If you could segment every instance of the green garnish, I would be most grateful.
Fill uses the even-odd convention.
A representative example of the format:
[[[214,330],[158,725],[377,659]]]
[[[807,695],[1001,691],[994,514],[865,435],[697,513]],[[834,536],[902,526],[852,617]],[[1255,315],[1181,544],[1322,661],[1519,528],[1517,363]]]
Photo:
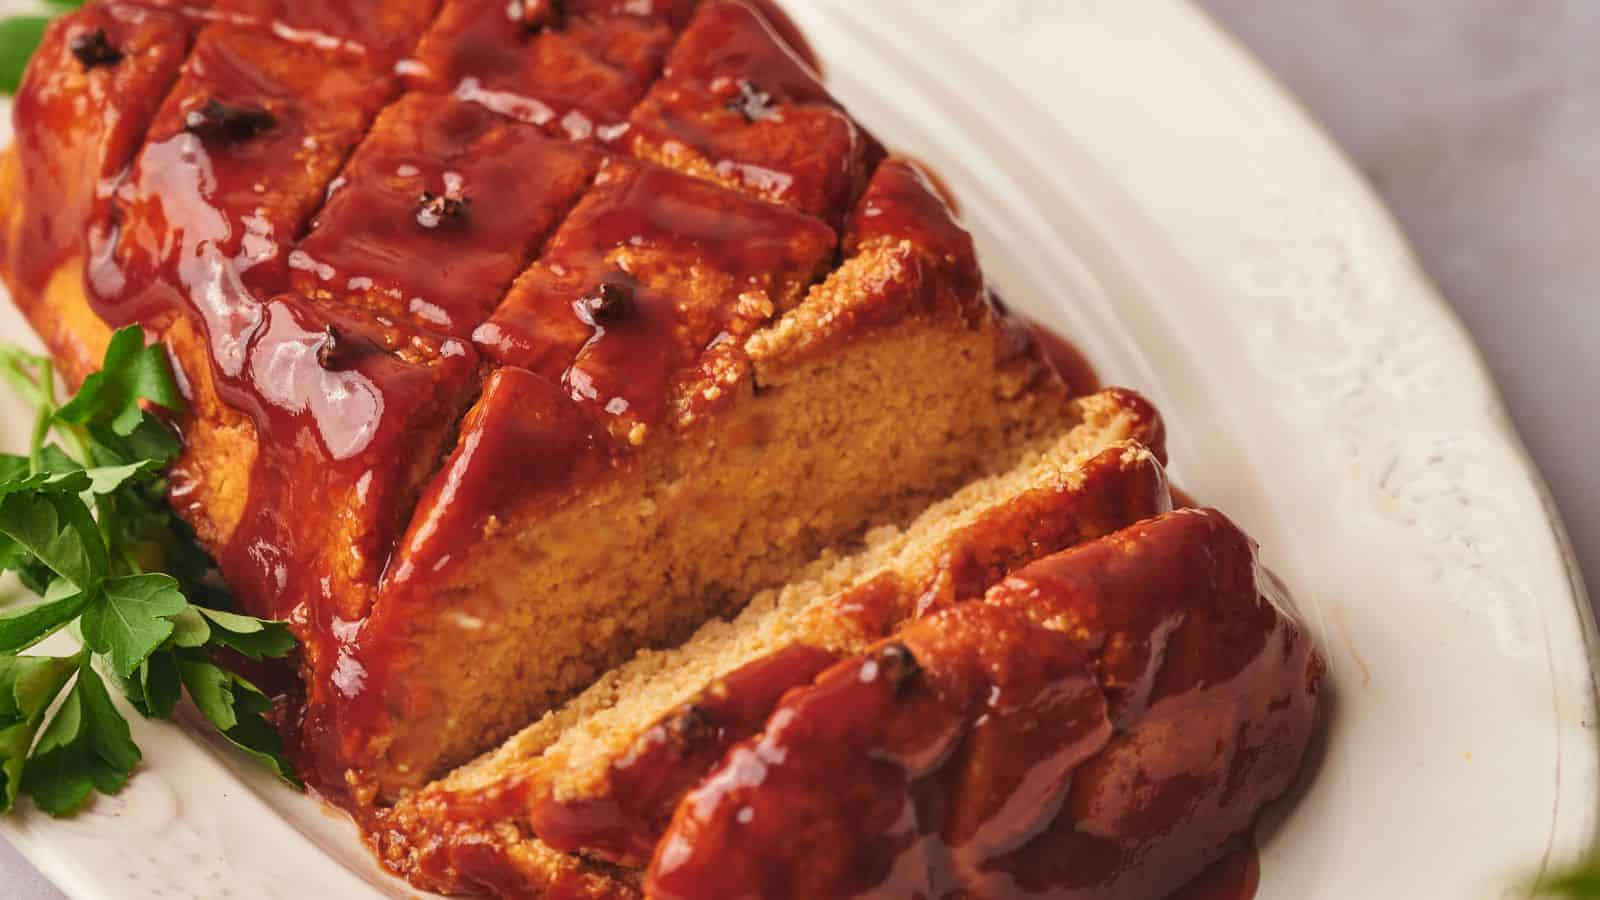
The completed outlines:
[[[21,82],[23,74],[30,58],[40,42],[50,19],[46,16],[16,16],[0,20],[0,93],[14,94]]]
[[[28,62],[41,41],[51,17],[46,15],[24,15],[0,19],[0,94],[11,95],[18,89]],[[60,10],[69,10],[81,7],[84,0],[50,0],[45,7]]]
[[[77,810],[94,791],[109,794],[119,791],[142,757],[100,674],[104,672],[136,709],[149,718],[169,719],[184,693],[219,732],[291,783],[297,784],[276,731],[266,719],[272,703],[254,684],[217,664],[214,651],[229,650],[253,660],[285,657],[296,643],[284,624],[217,610],[226,600],[212,566],[165,503],[164,469],[178,451],[177,440],[146,406],[180,410],[183,403],[162,345],[147,346],[142,330],[134,326],[115,333],[100,372],[90,376],[70,402],[57,406],[51,361],[13,348],[0,347],[0,375],[36,410],[28,456],[0,455],[0,571],[13,571],[41,601],[0,614],[0,814],[9,810],[21,792],[53,816]],[[84,647],[70,657],[20,655],[24,651],[75,622]]]
[[[1567,900],[1595,900],[1600,897],[1600,857],[1593,857],[1588,861],[1556,877],[1542,886],[1540,895]]]

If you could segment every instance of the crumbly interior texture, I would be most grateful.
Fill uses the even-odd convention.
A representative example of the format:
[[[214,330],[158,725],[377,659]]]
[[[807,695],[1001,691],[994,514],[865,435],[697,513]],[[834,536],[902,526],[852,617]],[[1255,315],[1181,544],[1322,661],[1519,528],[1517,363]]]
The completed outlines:
[[[996,363],[994,335],[985,329],[954,333],[943,323],[890,332],[795,368],[719,420],[706,440],[664,442],[659,451],[646,450],[633,468],[552,512],[502,523],[475,551],[446,592],[428,599],[451,613],[416,618],[408,640],[417,659],[427,661],[429,677],[420,689],[438,696],[413,697],[386,753],[398,771],[430,774],[504,737],[638,649],[680,640],[701,621],[735,611],[755,590],[781,582],[825,548],[857,537],[874,525],[902,521],[971,476],[1008,467],[1052,439],[1077,413],[1058,394],[1025,394],[1017,374]]]
[[[616,759],[641,732],[717,678],[795,642],[843,652],[857,650],[863,635],[841,623],[825,602],[883,572],[893,572],[914,583],[923,579],[942,562],[952,536],[1004,503],[1030,491],[1069,490],[1082,482],[1082,465],[1113,442],[1128,439],[1132,425],[1113,408],[1093,410],[1093,420],[1051,440],[1043,450],[1029,450],[1016,468],[975,482],[929,507],[908,527],[883,526],[869,533],[862,551],[842,557],[828,551],[786,586],[757,594],[737,618],[711,620],[684,643],[665,652],[645,652],[608,673],[567,706],[553,712],[491,756],[461,770],[446,782],[452,788],[499,777],[515,759],[542,755],[538,765],[547,774],[561,773],[555,791],[580,793],[604,774],[604,767]],[[1130,444],[1127,454],[1148,456],[1150,451]]]
[[[929,506],[906,527],[882,526],[869,532],[857,551],[826,550],[785,586],[757,594],[737,617],[707,621],[691,638],[667,651],[643,651],[493,751],[402,801],[368,835],[386,865],[420,883],[454,892],[470,885],[456,868],[461,848],[485,841],[507,872],[516,872],[522,885],[509,893],[578,891],[583,896],[630,896],[638,870],[556,851],[538,839],[518,809],[503,809],[495,799],[529,782],[563,801],[605,789],[608,767],[626,755],[645,731],[730,672],[798,643],[845,654],[857,652],[875,637],[874,628],[854,623],[839,607],[853,590],[889,577],[901,592],[959,590],[944,579],[968,552],[1018,565],[1081,539],[1089,539],[1166,508],[1169,502],[1158,456],[1136,439],[1160,441],[1159,428],[1141,402],[1117,391],[1076,400],[1077,426],[1025,452],[1011,470],[981,478]],[[1079,518],[1077,523],[1041,534],[1032,529],[1038,519]],[[1004,577],[1003,568],[987,571],[986,579]]]

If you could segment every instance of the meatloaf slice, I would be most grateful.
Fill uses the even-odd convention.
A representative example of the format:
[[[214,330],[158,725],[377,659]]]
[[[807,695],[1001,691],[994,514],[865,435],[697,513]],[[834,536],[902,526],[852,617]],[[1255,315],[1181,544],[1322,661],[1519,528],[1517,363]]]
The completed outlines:
[[[813,685],[784,697],[760,734],[734,748],[682,802],[656,850],[644,894],[662,900],[722,900],[733,896],[785,900],[849,896],[1128,898],[1165,897],[1205,869],[1294,781],[1310,743],[1323,664],[1247,537],[1215,510],[1181,510],[1027,566],[990,590],[983,601],[946,607],[818,676]]]
[[[1167,485],[1155,454],[1131,438],[1159,439],[1159,430],[1138,399],[1114,393],[1097,399],[1105,409],[1008,473],[980,480],[930,507],[903,531],[889,526],[872,534],[865,549],[842,559],[830,553],[808,567],[803,579],[756,597],[735,619],[711,621],[683,644],[663,652],[643,652],[489,755],[402,801],[368,823],[368,834],[388,866],[435,890],[470,891],[475,881],[495,884],[509,896],[561,896],[562,885],[607,884],[611,872],[642,869],[680,798],[731,744],[755,732],[785,689],[802,685],[843,655],[858,653],[925,607],[972,596],[1035,558],[1102,535],[1168,508]]]

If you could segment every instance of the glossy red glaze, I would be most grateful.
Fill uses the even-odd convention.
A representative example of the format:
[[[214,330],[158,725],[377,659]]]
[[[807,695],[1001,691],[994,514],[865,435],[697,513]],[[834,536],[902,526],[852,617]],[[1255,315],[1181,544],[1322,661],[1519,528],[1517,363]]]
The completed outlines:
[[[1233,851],[1211,866],[1196,879],[1173,894],[1166,900],[1252,900],[1256,897],[1260,878],[1260,864],[1259,853],[1253,843],[1248,843],[1241,849]]]
[[[1168,896],[1225,856],[1262,807],[1292,784],[1310,739],[1322,667],[1309,640],[1282,608],[1275,582],[1258,568],[1251,542],[1214,511],[1179,511],[1029,565],[989,592],[983,604],[958,604],[906,628],[871,654],[842,663],[784,701],[759,736],[735,748],[681,805],[656,854],[647,882],[651,896],[669,900],[733,897],[900,896],[1143,900]],[[900,644],[920,663],[897,691],[883,681],[884,649]],[[1204,883],[1250,884],[1252,869],[1246,864]]]
[[[793,206],[837,224],[883,154],[877,143],[838,108],[802,60],[749,4],[735,0],[715,0],[703,4],[671,54],[663,76],[631,117],[631,144],[638,155],[683,162],[685,148],[701,157],[699,174],[757,197]]]
[[[410,51],[437,11],[439,0],[317,0],[309,3],[292,0],[208,0],[205,16],[223,21],[257,27],[286,42],[306,45],[321,51],[338,51],[386,65]],[[196,4],[185,3],[192,10]]]
[[[983,290],[982,276],[971,235],[957,223],[935,188],[912,162],[894,158],[886,161],[878,168],[860,201],[846,220],[843,246],[846,254],[854,254],[866,248],[908,240],[930,258],[937,260],[955,290],[964,296],[975,296]]]
[[[863,637],[884,638],[910,618],[928,616],[978,597],[1019,567],[1083,542],[1095,540],[1127,524],[1160,515],[1171,510],[1165,473],[1160,464],[1149,458],[1128,459],[1125,447],[1113,447],[1082,463],[1079,479],[1069,486],[1059,484],[1030,491],[1007,502],[945,540],[948,549],[927,579],[915,585],[888,573],[850,589],[831,602],[830,615],[851,622]],[[1134,439],[1160,436],[1157,428],[1134,434]]]
[[[471,347],[351,308],[315,303],[282,292],[287,286],[287,256],[340,167],[396,84],[382,71],[347,56],[333,66],[314,45],[276,42],[249,28],[215,25],[206,28],[150,128],[145,146],[89,229],[88,295],[92,306],[113,326],[139,322],[160,330],[181,319],[192,322],[208,347],[209,379],[223,402],[253,427],[255,455],[247,505],[219,560],[240,603],[252,613],[292,619],[303,635],[311,701],[362,679],[357,672],[336,673],[339,624],[363,613],[420,483],[474,389],[476,359]]]
[[[965,880],[965,872],[1017,844],[1052,818],[1058,794],[1074,767],[1102,747],[1111,734],[1103,699],[1084,659],[1069,640],[1009,611],[969,603],[912,624],[892,640],[823,673],[813,687],[792,694],[777,708],[762,735],[735,748],[685,801],[655,856],[646,892],[663,900],[683,898],[942,897]]]
[[[244,517],[219,560],[240,599],[267,606],[263,613],[291,619],[302,632],[312,713],[300,731],[315,756],[332,755],[347,736],[329,731],[326,710],[365,695],[372,674],[350,652],[396,537],[406,525],[418,488],[440,454],[474,385],[478,361],[467,344],[411,331],[358,311],[313,305],[286,294],[265,305],[262,327],[251,342],[246,378],[253,394],[233,398],[264,434],[252,476],[252,490]],[[333,767],[306,773],[333,794],[344,790],[343,770]]]
[[[903,152],[898,152],[897,156],[912,165],[918,171],[949,210],[953,216],[959,216],[962,211],[958,198],[938,169],[921,159]]]
[[[84,231],[96,205],[133,158],[151,120],[176,77],[194,35],[191,24],[179,16],[118,3],[92,6],[59,18],[50,24],[17,94],[14,110],[20,182],[16,196],[33,199],[13,233],[8,224],[0,224],[0,261],[22,304],[33,304],[56,269],[83,250]],[[87,66],[72,53],[73,42],[100,32],[122,57],[112,64]],[[12,212],[0,213],[0,223]]]
[[[1073,396],[1083,396],[1100,390],[1103,385],[1092,364],[1078,345],[1047,328],[1036,323],[1030,323],[1028,327],[1032,337],[1059,377],[1067,383]]]
[[[1271,575],[1258,566],[1254,545],[1223,516],[1211,510],[1181,510],[1026,568],[990,593],[989,602],[1021,611],[1074,637],[1096,665],[1119,732],[1104,751],[1077,771],[1060,817],[1028,847],[992,865],[992,877],[1030,893],[1069,898],[1133,898],[1162,896],[1176,889],[1225,854],[1263,806],[1289,788],[1298,772],[1316,720],[1322,664]]]
[[[640,866],[646,864],[679,801],[732,745],[757,733],[786,691],[809,683],[817,674],[839,660],[836,653],[796,644],[751,663],[727,675],[644,731],[626,754],[608,768],[604,791],[566,802],[546,792],[528,811],[528,824],[542,841],[560,851],[577,852],[625,865]]]
[[[665,80],[686,79],[708,86],[743,80],[753,82],[766,91],[794,102],[837,105],[822,85],[816,73],[772,27],[772,23],[745,0],[702,0],[693,18],[673,52],[664,75]]]
[[[308,236],[289,260],[297,289],[308,296],[325,295],[378,310],[448,334],[466,337],[487,317],[545,239],[577,201],[599,165],[599,154],[584,145],[547,138],[538,129],[499,116],[482,107],[443,96],[408,95],[384,111],[331,188]]]
[[[390,588],[401,589],[416,575],[437,573],[462,556],[465,547],[478,539],[482,523],[495,515],[509,515],[527,496],[583,479],[585,474],[606,467],[604,438],[593,421],[584,415],[557,383],[524,369],[511,366],[496,369],[486,380],[483,393],[464,422],[455,449],[418,504],[418,511],[385,582]],[[514,474],[515,490],[508,483],[507,474]]]
[[[744,0],[758,11],[793,54],[815,73],[822,73],[823,67],[817,54],[804,33],[780,4],[774,0]]]
[[[574,399],[623,440],[632,440],[634,426],[654,427],[665,419],[673,380],[694,368],[712,345],[746,335],[770,318],[785,299],[791,303],[831,260],[837,239],[825,224],[782,207],[751,200],[657,166],[613,160],[605,164],[594,186],[562,225],[534,267],[518,280],[506,302],[474,336],[485,355],[499,363],[521,366],[560,382]],[[614,293],[616,302],[599,305],[603,293]]]
[[[409,88],[431,91],[454,91],[459,98],[482,104],[502,114],[538,126],[557,137],[611,141],[625,133],[628,114],[658,74],[673,38],[672,22],[681,15],[679,3],[649,4],[650,14],[637,15],[622,11],[636,5],[620,2],[563,3],[557,27],[530,27],[523,21],[524,5],[506,0],[447,0],[439,17],[423,39],[414,60],[402,66]]]
[[[206,29],[154,121],[145,146],[125,180],[116,187],[111,213],[92,225],[89,243],[92,255],[87,277],[91,301],[104,320],[115,326],[168,319],[176,313],[195,314],[210,339],[217,368],[227,378],[237,378],[243,370],[247,341],[261,323],[261,299],[281,289],[287,249],[321,201],[325,187],[389,94],[393,82],[371,70],[330,68],[310,49],[264,41],[254,31],[216,26]],[[271,117],[271,126],[246,140],[203,137],[185,130],[190,120],[214,100],[238,109],[263,112]]]

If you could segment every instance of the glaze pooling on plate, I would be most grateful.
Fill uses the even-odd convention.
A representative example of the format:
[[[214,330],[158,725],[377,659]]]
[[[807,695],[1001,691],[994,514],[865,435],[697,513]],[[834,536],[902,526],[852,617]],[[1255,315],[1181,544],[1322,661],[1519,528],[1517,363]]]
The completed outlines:
[[[1388,222],[1351,172],[1246,60],[1184,6],[1011,2],[964,9],[948,0],[930,6],[939,20],[890,24],[891,4],[818,3],[794,11],[852,109],[894,145],[903,146],[943,170],[1007,299],[1095,348],[1098,367],[1110,379],[1150,390],[1173,421],[1179,476],[1204,501],[1224,503],[1279,559],[1304,608],[1322,622],[1340,695],[1316,791],[1263,836],[1262,898],[1497,897],[1549,852],[1558,859],[1586,844],[1594,829],[1595,739],[1582,589],[1568,567],[1537,485],[1469,344],[1443,312]],[[75,896],[383,896],[347,827],[174,730],[134,723],[151,766],[103,810],[120,818],[115,831],[98,832],[29,815],[0,827]],[[993,48],[997,68],[1045,87],[1021,102],[1014,87],[953,44]],[[136,845],[150,861],[137,882],[123,863],[128,822],[165,840]],[[1226,392],[1247,412],[1242,421],[1205,416]],[[175,805],[143,785],[151,772],[183,788]],[[1250,449],[1238,465],[1217,448]],[[1216,123],[1250,121],[1252,130],[1218,129]]]

